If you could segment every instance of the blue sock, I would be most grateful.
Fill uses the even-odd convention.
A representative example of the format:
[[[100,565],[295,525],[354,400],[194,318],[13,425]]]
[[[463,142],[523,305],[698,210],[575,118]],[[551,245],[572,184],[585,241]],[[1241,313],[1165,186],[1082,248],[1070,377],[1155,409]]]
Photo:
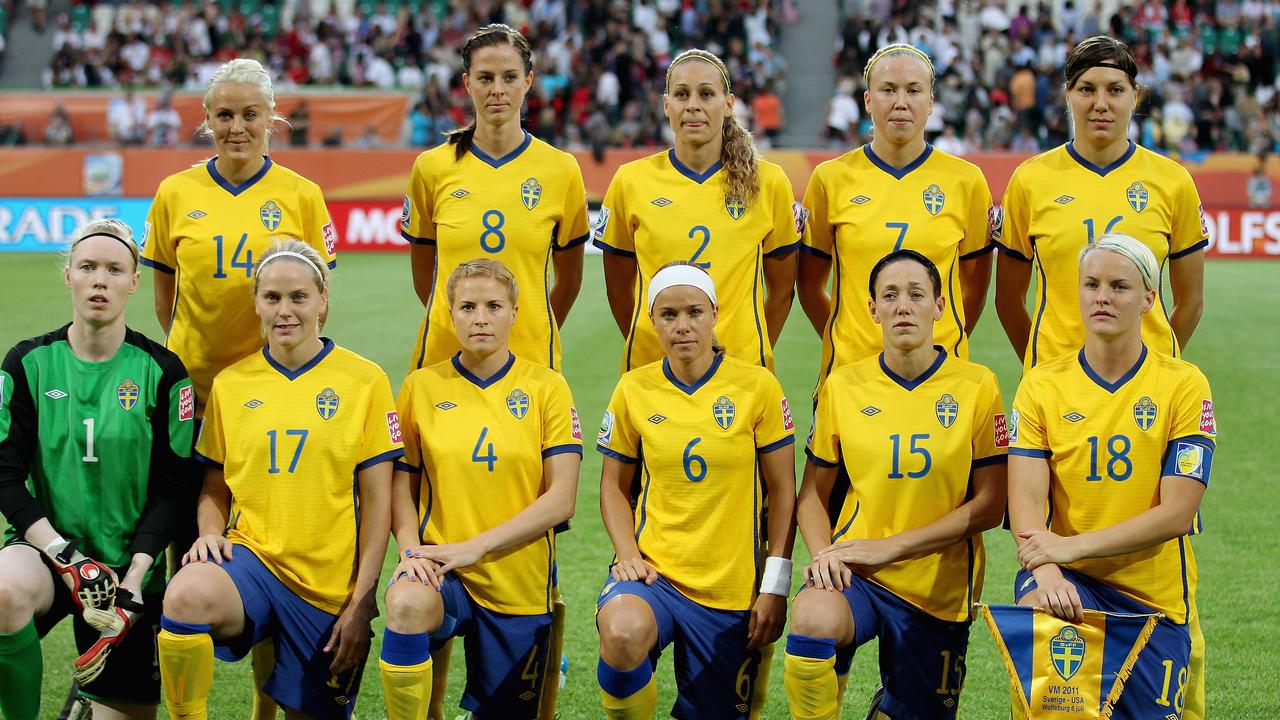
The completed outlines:
[[[626,698],[644,688],[649,682],[653,674],[653,668],[647,660],[634,669],[625,671],[616,669],[609,665],[601,658],[598,663],[597,673],[599,685],[603,691],[616,698]]]
[[[384,637],[380,658],[388,664],[405,667],[418,665],[430,658],[430,639],[428,633],[399,633],[388,628],[384,632]]]
[[[836,643],[834,639],[826,638],[816,638],[792,633],[788,635],[785,652],[791,656],[823,660],[834,657],[836,653]]]

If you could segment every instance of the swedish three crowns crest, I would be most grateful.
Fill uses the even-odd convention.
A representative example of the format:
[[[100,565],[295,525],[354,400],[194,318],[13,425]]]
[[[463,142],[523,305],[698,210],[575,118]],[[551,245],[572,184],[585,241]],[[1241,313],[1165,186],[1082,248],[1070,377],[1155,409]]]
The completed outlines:
[[[527,413],[530,405],[530,398],[521,388],[514,388],[506,400],[507,408],[517,420],[522,420]]]
[[[1149,192],[1141,182],[1136,181],[1126,189],[1126,199],[1135,212],[1142,212],[1147,206],[1149,199]]]
[[[932,215],[936,216],[942,211],[945,201],[945,195],[941,189],[937,184],[930,184],[923,193],[923,201],[925,209]]]
[[[721,395],[713,405],[712,410],[713,417],[718,426],[727,431],[735,419],[735,405],[728,397]]]
[[[138,385],[130,379],[126,379],[117,389],[117,399],[121,407],[126,411],[130,411],[137,403],[140,397],[140,389]]]
[[[1155,403],[1148,396],[1144,396],[1133,406],[1133,416],[1136,423],[1140,429],[1144,432],[1151,428],[1155,421],[1157,416],[1158,409]]]
[[[268,231],[273,232],[277,230],[282,220],[282,211],[278,204],[273,200],[269,200],[260,207],[260,217],[264,226]]]
[[[942,395],[935,405],[935,411],[937,419],[944,428],[948,428],[952,426],[956,420],[958,413],[958,403],[951,394],[947,393]]]
[[[331,419],[338,412],[340,398],[332,388],[326,388],[316,396],[316,408],[321,418],[325,420]]]
[[[526,180],[521,186],[520,190],[522,203],[529,210],[533,210],[538,204],[542,194],[542,187],[536,179],[531,177]]]

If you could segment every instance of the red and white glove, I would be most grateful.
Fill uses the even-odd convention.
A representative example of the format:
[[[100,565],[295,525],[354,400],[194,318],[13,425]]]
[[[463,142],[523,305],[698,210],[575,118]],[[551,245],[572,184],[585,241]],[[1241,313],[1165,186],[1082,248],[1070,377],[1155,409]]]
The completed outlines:
[[[45,554],[52,560],[60,577],[70,590],[76,606],[83,612],[91,610],[104,610],[110,608],[118,586],[118,581],[115,572],[105,565],[80,553],[77,549],[80,540],[61,540],[50,544],[45,550]]]
[[[122,588],[116,591],[113,606],[107,611],[99,611],[112,616],[113,620],[103,627],[101,636],[89,649],[76,660],[73,673],[74,680],[82,687],[97,678],[105,668],[108,655],[124,640],[126,634],[143,615],[144,607],[142,603],[136,601],[130,591]]]

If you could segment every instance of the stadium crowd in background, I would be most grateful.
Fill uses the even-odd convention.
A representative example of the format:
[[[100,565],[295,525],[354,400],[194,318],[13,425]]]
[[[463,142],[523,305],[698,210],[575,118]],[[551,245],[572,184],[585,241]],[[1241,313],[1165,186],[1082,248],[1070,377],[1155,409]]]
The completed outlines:
[[[1280,39],[1280,3],[1258,0],[1183,0],[1122,3],[1106,0],[1067,0],[1021,4],[1015,13],[1005,10],[1015,4],[992,0],[908,4],[886,0],[846,0],[844,24],[836,45],[837,91],[830,104],[827,135],[833,145],[841,148],[864,140],[870,124],[860,113],[861,69],[875,49],[891,42],[909,42],[931,55],[937,67],[936,103],[929,130],[947,152],[958,154],[988,150],[1034,153],[1060,145],[1067,139],[1069,124],[1060,88],[1067,53],[1079,40],[1103,32],[1123,40],[1133,48],[1140,67],[1139,81],[1149,92],[1130,133],[1144,147],[1189,156],[1213,151],[1272,152],[1280,145],[1280,97],[1276,86]]]

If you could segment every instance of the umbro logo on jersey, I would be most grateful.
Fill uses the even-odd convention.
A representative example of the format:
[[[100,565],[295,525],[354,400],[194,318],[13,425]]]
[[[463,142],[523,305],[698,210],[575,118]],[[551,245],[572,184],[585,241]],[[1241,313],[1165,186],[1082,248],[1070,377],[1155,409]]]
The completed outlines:
[[[187,217],[193,220],[198,220],[207,216],[207,213],[201,210],[196,210],[187,214]]]
[[[451,193],[451,196],[458,199],[461,199],[469,195],[469,191],[460,188]]]
[[[1085,419],[1085,416],[1077,412],[1074,411],[1063,416],[1063,418],[1070,422],[1075,423]]]
[[[667,419],[666,417],[660,414],[656,414],[648,418],[649,422],[656,425],[661,423]]]
[[[850,202],[851,202],[857,205],[862,205],[870,201],[871,199],[870,197],[863,195],[859,195],[851,198]]]
[[[872,417],[880,413],[881,411],[880,409],[874,406],[868,406],[863,408],[860,412],[868,417]]]
[[[445,411],[453,409],[459,406],[449,401],[444,401],[435,405],[436,408]]]
[[[1058,204],[1065,205],[1073,201],[1075,198],[1074,196],[1066,195],[1061,195],[1053,201]]]
[[[45,396],[50,398],[56,400],[68,397],[67,393],[59,389],[55,388],[44,393]]]
[[[263,405],[265,403],[257,399],[252,399],[244,403],[244,407],[251,409],[254,409]]]
[[[663,197],[659,197],[649,202],[658,207],[665,207],[673,204],[673,201],[667,198]]]

